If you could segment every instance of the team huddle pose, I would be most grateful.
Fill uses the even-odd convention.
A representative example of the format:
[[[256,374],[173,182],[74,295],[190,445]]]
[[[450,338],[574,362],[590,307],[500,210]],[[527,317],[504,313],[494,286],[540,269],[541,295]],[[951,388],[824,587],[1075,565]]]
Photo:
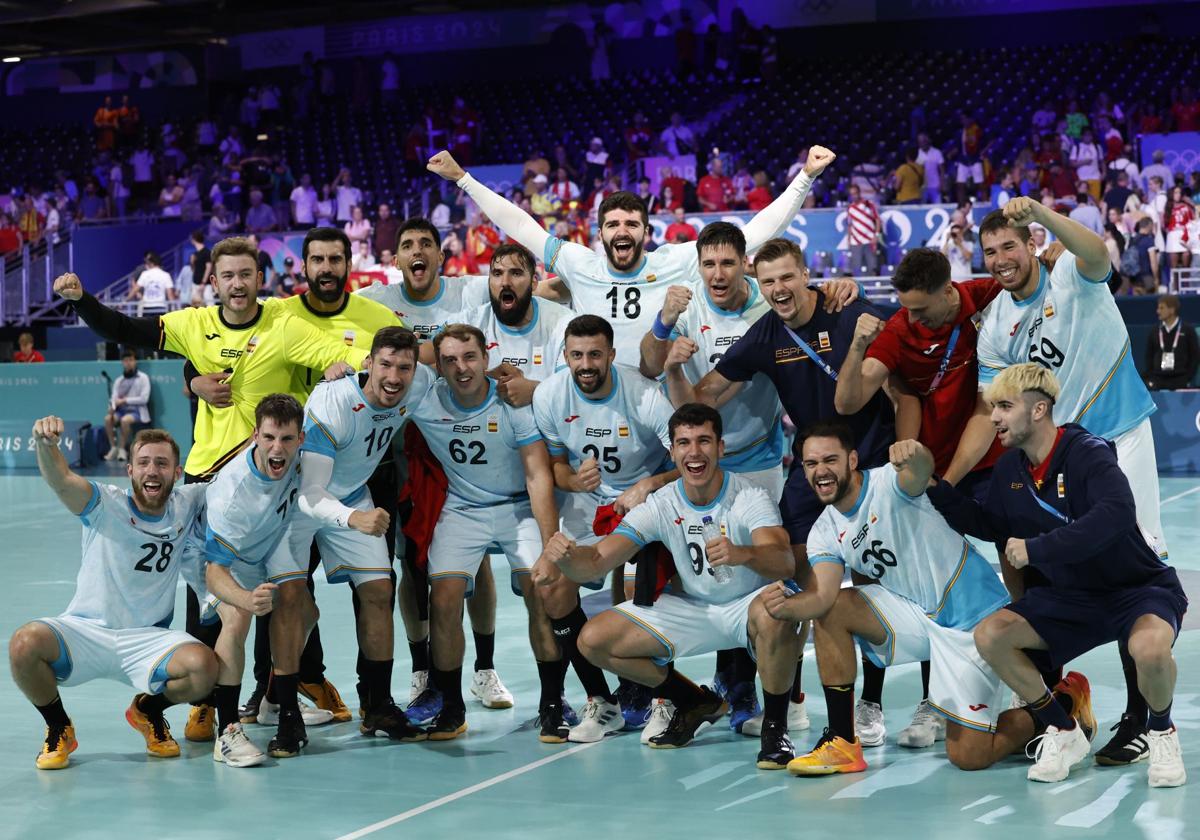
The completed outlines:
[[[949,762],[972,771],[1032,749],[1029,780],[1057,783],[1088,757],[1098,728],[1085,675],[1062,669],[1087,650],[1117,640],[1128,691],[1127,709],[1095,761],[1116,766],[1148,759],[1150,786],[1180,786],[1187,780],[1171,709],[1176,674],[1172,650],[1188,604],[1163,540],[1149,415],[1154,407],[1131,362],[1128,335],[1105,284],[1110,270],[1105,243],[1082,226],[1026,198],[1014,198],[979,224],[988,278],[952,284],[946,257],[928,248],[908,252],[892,279],[902,308],[885,321],[848,280],[812,285],[803,250],[782,235],[833,152],[818,146],[784,194],[742,227],[715,221],[692,243],[646,250],[648,213],[636,195],[616,192],[599,206],[600,253],[559,239],[439,152],[428,169],[457,184],[513,241],[496,249],[486,278],[442,278],[439,231],[422,218],[401,225],[395,254],[404,281],[346,293],[350,243],[340,231],[313,229],[302,246],[309,291],[288,301],[260,300],[256,250],[242,239],[222,240],[211,253],[218,305],[135,319],[104,308],[68,273],[54,287],[102,337],[185,355],[190,389],[202,399],[186,466],[168,433],[146,429],[129,445],[129,492],[73,474],[58,448],[63,421],[47,416],[33,425],[40,472],[84,529],[77,593],[62,615],[24,624],[9,643],[13,677],[47,723],[38,768],[65,768],[78,741],[57,689],[104,677],[138,689],[125,715],[155,757],[180,755],[163,712],[174,703],[194,703],[185,736],[212,743],[214,760],[238,768],[302,754],[310,727],[353,717],[324,672],[312,572],[351,586],[357,624],[360,731],[402,742],[452,740],[467,732],[464,616],[471,620],[477,655],[469,692],[489,709],[514,705],[492,662],[496,595],[488,553],[503,553],[524,606],[540,684],[537,734],[542,743],[589,742],[632,728],[651,749],[687,747],[702,727],[720,722],[759,740],[758,767],[806,776],[866,771],[865,750],[885,742],[881,694],[886,667],[921,662],[923,698],[898,744],[922,749],[944,739]],[[801,684],[804,642],[811,632],[829,723],[810,750],[798,753],[790,738],[810,725]],[[396,601],[414,661],[407,709],[392,698]],[[677,658],[717,653],[714,685],[698,685],[676,668]],[[588,619],[579,592],[611,576],[612,606]],[[256,615],[255,690],[239,709],[247,636]],[[178,576],[189,585],[188,633],[170,629]],[[1039,222],[1061,246],[1036,259],[1027,226]],[[573,668],[588,696],[577,715],[563,691],[566,671]],[[246,723],[277,725],[264,753],[250,738]],[[968,537],[997,545],[999,576]],[[785,474],[785,413],[799,430]],[[864,695],[854,701],[860,656]]]

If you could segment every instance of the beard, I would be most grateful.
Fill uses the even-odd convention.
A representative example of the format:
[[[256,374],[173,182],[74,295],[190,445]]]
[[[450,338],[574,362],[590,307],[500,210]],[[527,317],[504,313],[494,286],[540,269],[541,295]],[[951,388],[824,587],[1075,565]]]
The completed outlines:
[[[594,393],[604,386],[607,381],[608,374],[607,370],[603,371],[597,368],[582,368],[572,373],[573,380],[580,391],[586,394]],[[596,374],[593,384],[588,385],[580,381],[580,376],[584,374]]]
[[[531,285],[523,295],[518,296],[512,307],[506,310],[502,306],[500,300],[496,297],[491,297],[491,306],[496,317],[503,325],[511,327],[518,325],[524,320],[532,304],[533,290]]]
[[[331,272],[322,272],[309,283],[309,289],[317,299],[324,303],[334,303],[342,296],[345,283],[345,277],[341,277]],[[320,287],[320,283],[330,279],[336,283],[331,289],[324,290]]]
[[[151,509],[160,508],[165,506],[173,489],[174,481],[173,477],[162,478],[162,488],[158,502],[151,501],[144,493],[141,480],[131,479],[131,488],[135,501],[139,506]]]
[[[611,242],[601,240],[607,258],[612,266],[621,271],[628,271],[638,264],[641,260],[644,248],[643,244],[635,241],[629,257],[624,259],[618,256]],[[618,237],[624,240],[625,237]]]

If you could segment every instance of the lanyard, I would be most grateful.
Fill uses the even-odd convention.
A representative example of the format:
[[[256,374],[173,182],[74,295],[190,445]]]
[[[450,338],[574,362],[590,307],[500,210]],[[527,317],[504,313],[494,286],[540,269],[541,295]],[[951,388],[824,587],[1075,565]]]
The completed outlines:
[[[1182,331],[1181,327],[1182,323],[1181,319],[1177,320],[1175,335],[1172,345],[1171,353],[1175,351]],[[1160,326],[1158,333],[1158,337],[1160,348],[1160,352],[1165,350],[1163,335],[1164,331],[1164,328]]]
[[[791,328],[784,324],[784,328],[797,346],[805,352],[812,361],[819,367],[835,382],[838,380],[838,374],[830,365],[820,358],[819,354]]]
[[[940,384],[946,373],[960,332],[961,324],[955,326],[951,334],[947,343],[945,352],[937,373],[931,382],[927,392],[928,395],[934,392]]]

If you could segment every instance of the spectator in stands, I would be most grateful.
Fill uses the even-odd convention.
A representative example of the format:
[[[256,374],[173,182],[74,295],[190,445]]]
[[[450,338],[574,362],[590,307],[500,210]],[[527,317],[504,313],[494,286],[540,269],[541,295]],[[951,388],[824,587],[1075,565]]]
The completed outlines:
[[[852,274],[864,273],[869,276],[877,276],[879,271],[878,244],[880,233],[882,229],[880,215],[874,203],[863,195],[862,191],[855,183],[848,188],[848,200],[846,222],[849,262],[848,267]]]
[[[169,273],[163,269],[160,256],[155,251],[148,251],[144,257],[143,269],[134,283],[130,286],[127,296],[129,300],[138,301],[139,318],[142,314],[157,314],[166,312],[170,307],[170,303],[178,299],[174,283]]]
[[[81,221],[92,221],[106,218],[108,214],[105,198],[100,194],[99,186],[96,180],[90,177],[85,181],[83,194],[79,202],[78,216]]]
[[[710,161],[708,174],[701,178],[697,185],[697,197],[703,212],[723,212],[729,209],[729,204],[733,197],[734,192],[732,180],[724,174],[723,160],[718,155]]]
[[[127,347],[122,354],[123,375],[112,383],[112,391],[104,423],[110,449],[105,456],[105,460],[128,461],[128,451],[135,424],[148,425],[151,421],[149,406],[151,395],[151,382],[147,374],[138,370],[136,350]]]
[[[1185,84],[1179,89],[1179,93],[1172,103],[1170,111],[1172,124],[1171,130],[1175,132],[1192,132],[1200,130],[1200,100],[1196,96],[1190,86]]]
[[[663,212],[663,207],[662,200],[651,191],[651,183],[649,178],[643,177],[638,180],[637,189],[637,195],[646,206],[648,215],[656,215]]]
[[[158,202],[161,215],[170,218],[179,218],[182,214],[182,205],[184,190],[179,184],[176,175],[170,174],[166,176],[164,185],[159,195]]]
[[[1051,100],[1048,99],[1043,101],[1041,107],[1032,115],[1031,124],[1034,131],[1039,135],[1044,134],[1052,130],[1058,119],[1056,111]]]
[[[352,240],[352,253],[351,272],[364,272],[375,268],[377,264],[371,250],[369,241],[365,239],[359,240]]]
[[[53,197],[48,197],[45,201],[46,209],[44,231],[44,235],[48,242],[56,245],[59,241],[59,235],[62,224],[61,214],[57,208],[57,200]]]
[[[905,150],[905,162],[896,168],[889,177],[895,193],[895,202],[899,204],[917,204],[921,202],[926,170],[918,163],[918,148],[908,146]]]
[[[248,233],[260,234],[276,230],[278,226],[278,221],[274,210],[269,204],[265,203],[262,191],[258,189],[251,189],[249,196],[249,206],[246,211],[246,229]]]
[[[296,185],[296,181],[293,173],[285,158],[279,156],[275,161],[270,174],[270,203],[275,213],[279,229],[286,229],[291,210],[290,201]]]
[[[1171,293],[1159,296],[1156,309],[1159,322],[1147,337],[1144,372],[1143,377],[1150,390],[1174,390],[1189,387],[1196,374],[1200,359],[1200,347],[1195,328],[1180,318],[1181,307],[1179,298]]]
[[[192,249],[187,258],[192,274],[192,281],[194,285],[201,285],[207,282],[213,272],[211,262],[211,252],[205,242],[205,230],[198,228],[190,234],[189,243]],[[185,296],[180,288],[179,300],[190,300],[190,294]]]
[[[353,183],[352,176],[349,168],[343,167],[335,180],[337,209],[335,218],[337,222],[344,224],[353,220],[352,209],[363,204],[363,194]]]
[[[1034,223],[1029,226],[1032,243],[1033,241],[1035,252],[1035,256],[1040,256],[1049,244],[1047,235],[1047,231],[1045,227],[1038,223]]]
[[[0,212],[0,257],[19,251],[22,246],[20,230],[14,222],[10,214],[6,212]]]
[[[596,178],[606,178],[609,168],[609,154],[604,147],[603,140],[597,136],[592,138],[585,156],[584,179],[586,183],[593,183]]]
[[[1029,196],[1037,199],[1040,193],[1040,176],[1038,168],[1035,164],[1029,163],[1024,169],[1019,183],[1017,188],[1020,195],[1025,196]]]
[[[394,216],[391,212],[390,206],[386,203],[381,203],[377,209],[377,218],[373,228],[372,243],[372,249],[374,253],[380,255],[381,263],[387,265],[382,259],[383,251],[392,251],[396,248],[401,220]]]
[[[332,184],[327,183],[322,186],[321,198],[315,206],[316,227],[336,227],[333,218],[336,212],[337,203],[335,190]]]
[[[754,173],[753,179],[754,185],[746,197],[747,209],[753,212],[757,212],[766,208],[772,201],[774,197],[771,192],[769,179],[767,174],[763,169]]]
[[[1153,293],[1159,287],[1159,253],[1154,234],[1154,220],[1145,215],[1137,222],[1134,234],[1130,240],[1126,250],[1136,254],[1137,264],[1133,264],[1133,258],[1126,254],[1122,264],[1122,273],[1130,278],[1134,293]]]
[[[739,211],[747,209],[747,196],[754,187],[754,180],[747,167],[743,166],[736,171],[731,180],[733,188],[733,194],[730,200],[730,209]]]
[[[960,141],[956,166],[956,189],[958,201],[961,202],[969,194],[978,199],[980,190],[984,182],[982,156],[986,145],[982,130],[972,113],[964,111],[959,114],[961,126]]]
[[[1122,213],[1133,191],[1129,186],[1130,181],[1129,176],[1124,170],[1116,170],[1113,175],[1111,185],[1103,197],[1103,204],[1106,210],[1115,209]]]
[[[357,255],[358,243],[370,244],[372,227],[370,222],[365,216],[362,206],[354,206],[351,211],[351,220],[345,224],[344,231],[351,241],[353,252]]]
[[[450,234],[444,241],[444,249],[447,255],[444,260],[442,268],[442,276],[451,277],[465,276],[474,273],[474,264],[465,255],[462,241],[456,234]]]
[[[259,86],[258,99],[258,105],[259,117],[265,128],[269,129],[278,125],[280,118],[281,102],[282,94],[277,84],[266,82]]]
[[[579,186],[569,178],[567,170],[560,166],[554,173],[554,182],[548,185],[547,190],[560,206],[564,206],[581,198]]]
[[[1098,201],[1101,196],[1101,168],[1104,164],[1104,152],[1095,139],[1093,129],[1089,127],[1082,127],[1077,143],[1071,148],[1069,156],[1070,165],[1074,170],[1074,180],[1086,182],[1087,192]]]
[[[382,104],[386,107],[393,107],[398,103],[400,96],[400,70],[394,54],[388,50],[384,55],[380,65],[380,71],[379,75],[380,81],[379,87]]]
[[[259,103],[257,86],[250,86],[244,95],[239,105],[239,120],[242,126],[248,127],[252,135],[257,129],[259,118]]]
[[[1112,273],[1108,284],[1113,294],[1119,294],[1129,291],[1129,282],[1121,275],[1121,264],[1122,256],[1128,245],[1126,236],[1122,233],[1117,225],[1111,222],[1105,222],[1102,238],[1109,256]]]
[[[195,134],[196,152],[203,156],[208,156],[213,154],[217,151],[218,133],[216,122],[210,116],[203,116],[196,125]]]
[[[932,145],[929,135],[923,132],[917,135],[918,148],[917,163],[924,167],[925,177],[922,196],[925,203],[937,203],[943,200],[941,192],[945,177],[944,165],[945,161],[941,150]]]
[[[1151,192],[1151,179],[1158,177],[1161,185],[1173,182],[1174,174],[1164,163],[1165,157],[1164,151],[1160,149],[1152,153],[1152,164],[1144,168],[1141,172],[1141,176],[1143,187],[1147,192]]]
[[[803,146],[798,149],[797,154],[795,159],[789,167],[785,176],[784,180],[789,183],[795,178],[804,167],[806,163],[808,154],[808,147]]]
[[[256,249],[258,270],[262,275],[264,281],[271,277],[274,271],[274,262],[271,256],[265,251],[261,249],[259,237],[251,232],[245,237],[250,244]]]
[[[451,208],[443,199],[439,197],[436,205],[430,213],[429,220],[439,231],[444,231],[450,228],[451,222]]]
[[[949,260],[951,267],[951,278],[955,280],[962,280],[969,279],[972,273],[971,264],[974,245],[964,237],[964,225],[953,221],[950,226],[949,234],[943,245],[942,250]]]
[[[1068,103],[1065,110],[1064,117],[1066,124],[1066,134],[1070,137],[1072,141],[1077,141],[1081,138],[1084,128],[1089,125],[1089,118],[1082,110],[1077,100],[1071,99]]]
[[[1090,195],[1084,192],[1080,192],[1075,195],[1076,205],[1069,213],[1069,217],[1083,225],[1099,236],[1103,236],[1104,226],[1104,219],[1099,210],[1092,201]]]
[[[300,182],[292,191],[290,197],[290,214],[292,222],[296,227],[310,228],[316,224],[316,209],[318,201],[317,192],[312,185],[311,174],[305,173],[300,177]]]
[[[626,150],[626,161],[633,163],[651,154],[653,142],[653,136],[644,113],[639,110],[633,115],[631,124],[624,129],[624,138]]]
[[[186,172],[179,177],[179,184],[183,191],[183,195],[181,203],[181,219],[188,221],[200,221],[203,214],[200,189],[200,182],[203,176],[203,168],[198,165],[193,167],[190,173]]]
[[[227,135],[221,142],[218,149],[221,156],[222,164],[226,166],[237,165],[243,158],[244,152],[239,129],[236,125],[231,125]]]
[[[221,203],[214,203],[207,233],[208,239],[218,239],[225,238],[238,224],[240,220]]]
[[[566,146],[562,144],[555,145],[553,157],[554,158],[553,169],[564,169],[567,173],[569,180],[578,182],[579,174],[578,168],[572,164],[570,155]],[[549,174],[551,166],[548,160],[545,174]]]
[[[93,121],[96,131],[95,148],[100,151],[114,149],[118,127],[118,116],[111,96],[106,96],[102,104],[94,114]]]
[[[296,288],[305,281],[295,269],[295,261],[293,257],[289,256],[283,259],[283,270],[276,273],[272,291],[273,297],[284,298],[289,297],[296,293]]]
[[[680,205],[674,209],[674,221],[667,228],[665,232],[665,239],[667,243],[682,243],[694,241],[699,237],[696,228],[686,220],[685,211]]]
[[[18,345],[19,349],[13,355],[12,361],[15,363],[44,363],[45,359],[43,355],[35,349],[33,335],[27,331],[19,335],[18,340]]]
[[[1169,189],[1162,216],[1162,222],[1165,240],[1164,252],[1168,255],[1170,269],[1185,268],[1190,265],[1191,257],[1189,242],[1189,226],[1195,218],[1194,208],[1185,197],[1183,188],[1177,185]]]
[[[147,213],[154,198],[154,175],[155,157],[143,140],[131,156],[129,162],[133,175],[131,194],[135,213]]]
[[[681,112],[676,111],[671,114],[670,123],[663,131],[660,136],[660,142],[664,152],[671,157],[676,157],[695,153],[698,147],[694,132],[684,123]]]
[[[41,241],[45,217],[38,211],[32,193],[28,191],[19,199],[18,208],[18,225],[23,241],[30,245],[35,245]]]
[[[113,216],[117,218],[125,218],[131,193],[126,176],[125,169],[118,160],[114,160],[109,173],[109,197],[111,205],[110,209]],[[71,206],[63,204],[60,200],[59,206],[60,210],[69,210]]]
[[[877,200],[881,192],[882,182],[886,171],[879,154],[875,152],[868,160],[859,162],[851,169],[851,184],[858,188],[860,196],[866,200],[873,202]]]

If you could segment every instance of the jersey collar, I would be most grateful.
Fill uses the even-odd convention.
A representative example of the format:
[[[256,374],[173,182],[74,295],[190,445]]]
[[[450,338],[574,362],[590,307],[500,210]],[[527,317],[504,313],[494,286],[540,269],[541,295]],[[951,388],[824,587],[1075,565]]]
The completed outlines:
[[[259,299],[257,313],[252,320],[244,324],[233,325],[225,319],[222,306],[217,305],[217,312],[220,323],[225,327],[232,330],[244,330],[249,329],[257,325],[262,318],[265,310],[265,303]]]
[[[425,301],[421,301],[410,298],[406,291],[406,287],[402,282],[400,285],[401,294],[406,303],[413,306],[426,307],[435,305],[444,295],[446,290],[447,278],[439,275],[437,279],[439,284],[439,288],[438,292],[432,299]]]
[[[458,402],[453,391],[447,382],[446,386],[446,392],[453,406],[457,409],[469,415],[477,413],[487,408],[495,398],[496,392],[496,381],[489,379],[489,385],[487,394],[483,402],[474,407],[467,407]]]
[[[165,506],[163,513],[157,516],[150,515],[139,510],[133,499],[132,490],[128,490],[126,494],[127,503],[132,514],[139,519],[146,522],[160,522],[167,516],[167,510]],[[170,501],[168,497],[168,506]]]
[[[496,326],[499,331],[510,335],[519,336],[524,336],[531,332],[536,326],[538,322],[539,316],[538,302],[536,297],[531,298],[531,304],[533,315],[530,321],[526,326],[519,328],[511,328],[503,324],[495,314],[494,309],[493,312]],[[491,307],[490,300],[487,306]]]
[[[571,386],[579,397],[590,403],[597,405],[607,404],[615,397],[619,389],[620,385],[617,368],[615,362],[610,368],[610,375],[612,379],[612,387],[608,395],[601,399],[597,399],[589,397],[580,389],[575,381],[568,367],[565,374],[570,378]]]
[[[647,257],[644,252],[640,264],[635,268],[628,271],[619,271],[614,269],[606,256],[605,264],[608,274],[613,277],[618,278],[635,278],[644,270],[648,262]]]
[[[721,486],[719,491],[714,498],[708,505],[696,505],[687,496],[682,478],[676,480],[676,485],[677,493],[687,506],[696,511],[710,511],[723,501],[729,484],[729,479],[730,473],[727,471],[723,471],[723,477]]]
[[[407,391],[400,404],[391,408],[385,408],[374,404],[366,397],[360,380],[360,376],[365,380],[368,375],[364,373],[359,374],[353,374],[348,378],[352,379],[355,388],[362,399],[371,409],[378,412],[399,411],[400,406],[403,405],[408,396]]]
[[[324,318],[331,318],[341,314],[345,311],[349,304],[351,293],[344,291],[342,304],[336,310],[329,312],[322,312],[317,310],[312,307],[307,298],[307,294],[299,296],[303,306],[308,312],[317,317]]]
[[[1044,265],[1039,262],[1039,281],[1034,293],[1029,297],[1023,300],[1017,300],[1014,296],[1013,302],[1016,307],[1025,307],[1029,306],[1041,296],[1045,288],[1047,280],[1048,273]]]
[[[737,310],[733,311],[722,309],[713,302],[706,287],[701,283],[705,300],[710,310],[716,315],[726,317],[738,317],[744,315],[752,306],[756,304],[760,296],[760,291],[755,281],[749,277],[744,277],[744,281],[748,284],[749,290],[747,298],[743,305]]]
[[[852,509],[843,515],[845,518],[849,519],[856,515],[867,497],[870,477],[869,471],[865,470],[861,470],[862,480],[862,484],[859,495]]]

